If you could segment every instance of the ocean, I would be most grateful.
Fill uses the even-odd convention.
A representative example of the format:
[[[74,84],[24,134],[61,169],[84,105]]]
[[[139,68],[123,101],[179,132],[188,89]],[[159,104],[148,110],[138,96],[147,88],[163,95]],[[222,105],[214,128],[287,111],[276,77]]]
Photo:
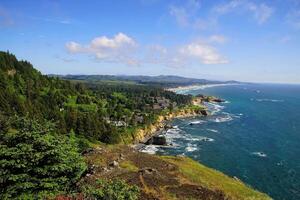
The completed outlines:
[[[168,130],[165,134],[168,141],[172,146],[167,147],[151,146],[147,146],[145,150],[152,153],[167,155],[177,155],[181,154],[192,158],[210,167],[218,170],[232,177],[236,177],[254,188],[267,194],[276,200],[300,200],[300,85],[254,84],[241,84],[215,87],[211,87],[188,91],[184,90],[179,92],[194,95],[201,94],[212,95],[219,97],[227,101],[223,103],[208,103],[207,105],[212,114],[210,117],[200,117],[181,119],[176,119],[172,121],[173,129]]]

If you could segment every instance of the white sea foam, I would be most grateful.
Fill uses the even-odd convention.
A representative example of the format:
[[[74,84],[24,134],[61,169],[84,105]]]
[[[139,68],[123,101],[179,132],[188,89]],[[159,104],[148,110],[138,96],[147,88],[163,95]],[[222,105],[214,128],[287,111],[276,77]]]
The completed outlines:
[[[197,150],[197,148],[195,147],[187,147],[184,149],[188,152],[192,152]]]
[[[219,131],[215,129],[205,129],[208,131],[216,133],[219,133]]]
[[[266,154],[262,152],[252,152],[253,155],[260,157],[267,157],[267,154]]]
[[[206,122],[207,121],[201,120],[196,120],[198,121],[193,121],[189,123],[191,125],[202,124]]]
[[[206,105],[208,109],[211,113],[213,115],[219,112],[225,108],[225,106],[220,105],[216,103],[205,103],[205,105]]]
[[[284,102],[284,100],[272,99],[256,99],[256,101],[261,102]]]
[[[200,141],[209,142],[213,142],[214,140],[214,139],[206,137],[198,136],[197,137],[193,136],[195,137],[191,136],[190,137],[186,137],[186,140],[191,141]]]
[[[214,139],[206,137],[204,137],[200,140],[202,141],[209,142],[213,142],[214,140]]]
[[[149,154],[155,154],[158,150],[159,152],[158,146],[154,145],[147,145],[145,146],[139,151],[142,152]]]
[[[217,123],[228,122],[233,120],[233,118],[229,115],[225,115],[227,116],[221,116],[223,117],[219,116],[213,119],[210,120]]]
[[[185,136],[184,132],[179,129],[174,129],[174,128],[172,129],[168,129],[166,133],[165,134],[166,137],[172,139],[182,138],[185,137],[184,134]]]
[[[198,150],[197,145],[193,144],[191,144],[189,143],[185,149],[186,152],[192,152]]]

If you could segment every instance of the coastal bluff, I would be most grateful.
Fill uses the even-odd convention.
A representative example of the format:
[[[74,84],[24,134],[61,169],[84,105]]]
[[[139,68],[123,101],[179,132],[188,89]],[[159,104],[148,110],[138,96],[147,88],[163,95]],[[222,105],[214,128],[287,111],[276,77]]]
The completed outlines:
[[[208,115],[208,112],[205,107],[188,107],[171,112],[169,112],[158,116],[156,122],[150,125],[136,130],[134,137],[133,143],[144,143],[151,137],[157,133],[165,128],[167,122],[170,121],[175,118],[182,118],[198,116],[204,116]]]
[[[88,172],[85,177],[81,180],[80,185],[95,185],[98,179],[121,179],[132,185],[136,185],[140,190],[140,195],[138,199],[143,200],[183,200],[187,199],[208,200],[272,200],[267,195],[253,189],[236,178],[232,178],[216,170],[207,167],[189,158],[182,156],[165,156],[151,155],[140,152],[126,145],[115,145],[111,146],[104,145],[96,147],[93,151],[86,154],[85,157],[90,167]]]

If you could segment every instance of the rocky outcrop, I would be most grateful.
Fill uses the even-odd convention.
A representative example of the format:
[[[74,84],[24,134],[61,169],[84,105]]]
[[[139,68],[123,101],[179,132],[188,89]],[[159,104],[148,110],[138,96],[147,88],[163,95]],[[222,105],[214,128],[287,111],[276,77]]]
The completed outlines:
[[[225,101],[223,99],[212,96],[207,96],[200,94],[201,95],[197,95],[194,101],[201,102],[212,102],[221,103]]]
[[[155,135],[151,137],[145,144],[149,145],[153,144],[151,145],[167,145],[166,137],[162,135]]]
[[[135,138],[134,143],[144,143],[148,141],[154,134],[161,130],[164,130],[164,128],[166,125],[166,121],[169,121],[175,118],[183,118],[197,116],[202,115],[204,116],[208,114],[207,111],[201,110],[196,111],[192,109],[182,109],[174,112],[170,112],[170,113],[164,115],[158,116],[157,121],[153,124],[143,128],[137,130],[135,134]]]
[[[203,116],[207,116],[208,115],[208,111],[206,110],[201,110],[200,112]]]

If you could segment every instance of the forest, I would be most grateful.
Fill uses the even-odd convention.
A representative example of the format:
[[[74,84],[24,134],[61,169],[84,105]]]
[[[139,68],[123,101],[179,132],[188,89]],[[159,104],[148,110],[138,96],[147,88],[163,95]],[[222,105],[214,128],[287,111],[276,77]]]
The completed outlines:
[[[19,60],[12,54],[8,52],[0,52],[0,164],[1,168],[0,175],[0,199],[7,199],[18,198],[25,199],[37,199],[73,190],[76,182],[86,171],[87,167],[81,154],[92,143],[100,142],[112,144],[121,143],[130,143],[134,138],[134,128],[149,125],[155,121],[157,116],[163,111],[176,109],[191,103],[193,97],[186,95],[180,95],[166,90],[162,87],[144,84],[131,84],[88,83],[75,80],[63,80],[58,77],[51,77],[43,74],[37,70],[27,61]],[[136,189],[121,182],[113,183],[100,182],[110,192],[114,186],[134,196]],[[87,194],[101,198],[97,192],[93,191]]]

